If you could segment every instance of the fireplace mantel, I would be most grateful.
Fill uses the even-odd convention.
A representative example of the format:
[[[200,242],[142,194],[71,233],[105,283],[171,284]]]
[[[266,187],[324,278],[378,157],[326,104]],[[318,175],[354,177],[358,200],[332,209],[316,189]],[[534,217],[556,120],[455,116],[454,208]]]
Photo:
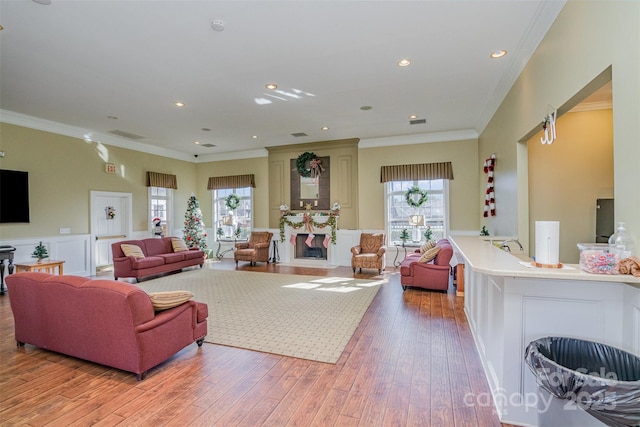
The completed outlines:
[[[300,233],[307,234],[309,231],[304,224],[304,214],[298,215],[287,215],[284,217],[287,221],[284,222],[284,233],[280,253],[282,262],[286,264],[322,268],[334,268],[338,266],[338,252],[335,244],[330,243],[327,248],[327,259],[295,259],[295,248],[291,241],[292,234],[296,235]],[[330,236],[334,231],[332,225],[328,223],[331,216],[327,215],[317,215],[311,214],[314,225],[312,225],[312,233],[317,234],[327,234]],[[296,224],[303,224],[299,227],[293,228],[289,223]],[[338,217],[336,215],[336,226]]]

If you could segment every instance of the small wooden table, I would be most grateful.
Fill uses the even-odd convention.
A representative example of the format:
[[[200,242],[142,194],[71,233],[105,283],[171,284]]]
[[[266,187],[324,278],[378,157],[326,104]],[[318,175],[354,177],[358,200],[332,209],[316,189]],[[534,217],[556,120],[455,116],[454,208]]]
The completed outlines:
[[[16,272],[32,272],[36,271],[45,272],[52,274],[56,274],[55,273],[56,266],[58,271],[58,275],[63,275],[63,263],[66,261],[60,260],[44,260],[41,262],[34,261],[32,262],[27,262],[15,263]]]

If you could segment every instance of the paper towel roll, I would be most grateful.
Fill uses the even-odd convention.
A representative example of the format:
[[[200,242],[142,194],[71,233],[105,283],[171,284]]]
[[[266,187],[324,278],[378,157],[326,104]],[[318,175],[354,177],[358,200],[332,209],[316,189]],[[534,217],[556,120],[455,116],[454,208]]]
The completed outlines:
[[[535,262],[541,264],[555,265],[559,263],[559,227],[560,225],[558,221],[535,221]]]

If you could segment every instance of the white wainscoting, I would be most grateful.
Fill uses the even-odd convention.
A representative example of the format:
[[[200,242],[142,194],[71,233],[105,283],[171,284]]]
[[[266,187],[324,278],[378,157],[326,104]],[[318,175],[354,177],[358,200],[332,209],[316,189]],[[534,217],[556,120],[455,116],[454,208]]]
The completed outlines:
[[[41,241],[47,249],[50,259],[57,260],[64,260],[64,275],[90,276],[90,262],[91,258],[90,249],[90,235],[86,234],[81,235],[71,235],[51,236],[17,239],[4,240],[0,241],[0,245],[9,245],[15,247],[14,263],[27,262],[36,261],[31,256],[35,248]]]

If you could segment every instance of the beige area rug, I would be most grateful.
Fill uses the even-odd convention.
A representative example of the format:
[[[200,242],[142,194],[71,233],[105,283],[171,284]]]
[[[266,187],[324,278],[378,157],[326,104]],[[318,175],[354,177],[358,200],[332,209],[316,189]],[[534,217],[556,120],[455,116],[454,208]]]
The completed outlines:
[[[209,311],[207,342],[329,363],[336,363],[384,280],[377,281],[348,278],[308,276],[234,271],[205,269],[193,270],[139,283],[146,292],[188,290],[194,293],[195,300],[207,303]]]

